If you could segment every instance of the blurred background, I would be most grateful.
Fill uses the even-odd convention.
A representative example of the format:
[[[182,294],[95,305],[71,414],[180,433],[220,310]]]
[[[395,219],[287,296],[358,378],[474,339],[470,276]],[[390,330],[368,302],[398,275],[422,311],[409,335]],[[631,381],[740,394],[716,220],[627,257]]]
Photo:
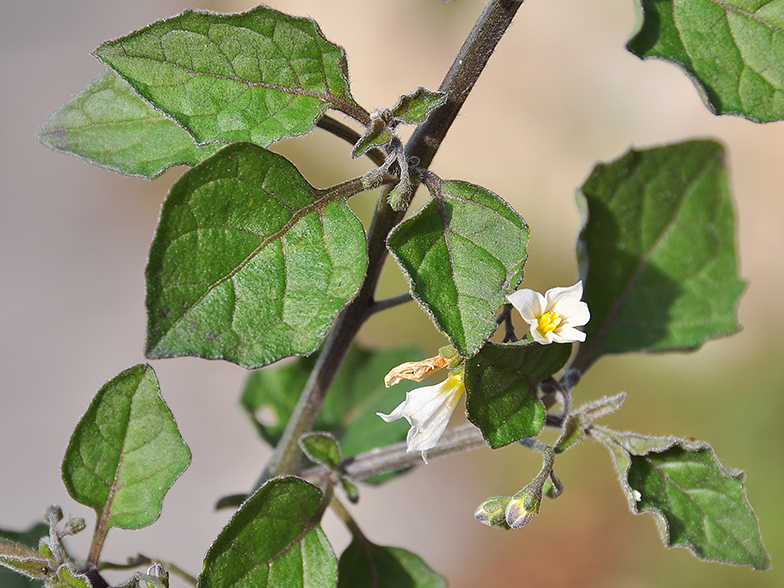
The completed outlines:
[[[784,500],[784,336],[784,126],[710,115],[688,78],[672,64],[639,60],[623,48],[635,25],[635,0],[528,0],[489,64],[432,166],[439,176],[478,183],[505,197],[526,219],[533,230],[524,285],[541,291],[575,281],[574,241],[580,228],[573,196],[597,161],[612,161],[632,146],[641,148],[698,137],[714,137],[726,144],[736,199],[741,274],[750,282],[739,310],[743,331],[688,355],[635,355],[601,359],[575,392],[576,403],[623,391],[630,395],[621,411],[602,422],[646,434],[694,437],[711,443],[725,466],[745,469],[749,496],[775,569],[765,573],[697,561],[684,549],[665,550],[651,517],[630,515],[607,452],[590,441],[558,458],[557,471],[567,490],[557,501],[543,503],[540,515],[523,530],[504,533],[475,523],[472,512],[487,496],[514,493],[539,472],[540,458],[519,447],[475,452],[435,461],[379,488],[364,488],[354,514],[371,541],[409,548],[450,579],[451,587],[591,587],[784,586]],[[251,0],[31,0],[6,2],[0,20],[0,111],[2,118],[0,149],[0,528],[20,530],[33,524],[51,502],[93,524],[93,513],[67,496],[58,471],[71,432],[97,390],[117,373],[145,359],[144,269],[160,203],[182,170],[171,170],[153,182],[122,177],[44,148],[35,141],[35,128],[50,113],[104,69],[90,54],[100,43],[190,7],[230,12],[253,7]],[[230,364],[192,359],[153,361],[164,395],[193,454],[193,464],[167,495],[161,520],[143,531],[111,531],[103,556],[118,562],[138,552],[174,562],[197,576],[203,555],[231,514],[212,510],[217,497],[250,489],[269,454],[238,409],[237,400],[246,372]],[[275,9],[316,19],[327,37],[347,49],[354,97],[368,109],[393,106],[398,96],[422,85],[435,90],[483,6],[483,0],[459,0],[447,5],[431,0],[268,0]],[[293,160],[313,185],[326,186],[364,172],[368,163],[349,160],[349,146],[319,130],[306,138],[287,141],[273,148]],[[360,333],[363,344],[380,348],[413,341],[432,354],[445,342],[415,304],[409,304],[374,317]],[[348,533],[329,515],[324,525],[338,552],[349,542]],[[385,296],[404,291],[405,283],[390,263],[381,286]],[[351,206],[366,222],[376,195],[354,197]],[[86,556],[89,531],[68,543],[76,557]]]

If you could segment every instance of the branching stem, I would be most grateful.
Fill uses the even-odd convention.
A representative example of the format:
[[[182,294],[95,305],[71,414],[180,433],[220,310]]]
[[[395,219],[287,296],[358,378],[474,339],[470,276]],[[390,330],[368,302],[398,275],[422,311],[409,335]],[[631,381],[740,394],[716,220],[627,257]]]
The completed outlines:
[[[327,115],[325,115],[316,122],[318,127],[346,141],[353,146],[362,137],[358,132],[339,121]],[[379,148],[374,148],[367,151],[365,155],[378,166],[382,166],[387,156]]]
[[[387,188],[381,192],[368,235],[368,271],[362,287],[356,299],[340,313],[335,322],[317,362],[274,453],[257,483],[254,491],[271,477],[297,473],[300,465],[300,450],[297,439],[311,430],[328,390],[339,367],[361,326],[371,313],[376,288],[387,253],[386,240],[390,230],[402,220],[404,211],[394,211],[386,204]],[[448,98],[414,133],[405,150],[407,159],[415,157],[423,169],[429,167],[442,141],[498,44],[522,4],[522,0],[490,0],[483,11],[454,61],[439,89]]]
[[[412,301],[412,297],[410,292],[406,292],[401,294],[376,301],[374,301],[368,311],[368,314],[372,314]]]

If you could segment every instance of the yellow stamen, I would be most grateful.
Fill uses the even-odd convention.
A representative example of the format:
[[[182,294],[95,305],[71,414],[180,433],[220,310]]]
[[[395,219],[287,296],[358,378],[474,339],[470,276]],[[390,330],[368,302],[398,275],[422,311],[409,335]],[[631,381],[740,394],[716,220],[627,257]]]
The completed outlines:
[[[550,311],[539,317],[537,330],[543,337],[548,333],[557,329],[563,320],[561,315],[554,311]]]

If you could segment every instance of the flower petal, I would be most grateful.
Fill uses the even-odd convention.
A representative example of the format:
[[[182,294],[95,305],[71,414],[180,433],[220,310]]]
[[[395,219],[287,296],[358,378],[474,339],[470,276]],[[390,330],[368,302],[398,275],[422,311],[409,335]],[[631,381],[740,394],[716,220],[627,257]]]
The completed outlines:
[[[566,308],[571,303],[576,303],[581,301],[583,290],[582,281],[579,281],[571,287],[557,287],[549,289],[545,294],[546,303],[546,307],[548,311],[561,307]]]
[[[417,388],[408,392],[405,401],[399,405],[388,415],[376,413],[387,422],[401,418],[405,418],[411,426],[407,436],[407,452],[420,451],[427,464],[426,451],[436,446],[446,428],[457,403],[465,388],[461,376],[451,376],[438,385]]]
[[[550,333],[553,337],[553,341],[560,343],[584,342],[586,338],[585,333],[567,325],[566,326],[562,326],[554,332]]]
[[[509,301],[518,311],[526,322],[532,325],[538,323],[538,317],[545,313],[546,302],[545,297],[540,293],[530,289],[522,289],[514,292],[506,297]]]

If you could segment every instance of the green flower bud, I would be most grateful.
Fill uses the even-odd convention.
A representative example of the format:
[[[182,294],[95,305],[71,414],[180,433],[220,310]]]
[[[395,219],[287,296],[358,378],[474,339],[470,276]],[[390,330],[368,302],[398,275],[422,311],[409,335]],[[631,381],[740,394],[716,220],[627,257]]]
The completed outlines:
[[[496,496],[488,499],[484,502],[476,509],[475,514],[476,520],[488,526],[498,528],[509,529],[506,519],[506,510],[511,498],[507,496]]]
[[[43,515],[43,519],[50,525],[54,525],[60,521],[63,517],[63,512],[61,508],[57,505],[50,505],[45,511]]]
[[[84,518],[80,517],[70,518],[65,524],[61,533],[61,536],[65,536],[74,535],[82,531],[86,528],[86,523]]]

